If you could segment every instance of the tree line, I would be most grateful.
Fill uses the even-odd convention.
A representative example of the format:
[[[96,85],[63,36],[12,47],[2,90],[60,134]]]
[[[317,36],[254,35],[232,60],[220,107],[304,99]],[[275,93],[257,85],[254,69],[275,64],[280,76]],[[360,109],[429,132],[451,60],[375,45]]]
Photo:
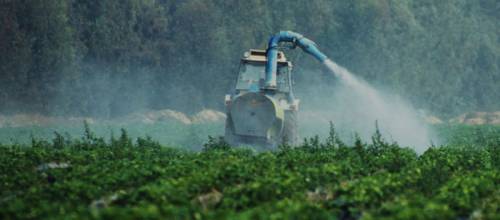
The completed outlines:
[[[189,112],[205,108],[223,109],[223,97],[231,88],[243,52],[251,48],[265,48],[269,36],[280,30],[293,30],[313,39],[326,54],[370,83],[381,85],[408,99],[418,107],[447,117],[466,111],[490,111],[500,109],[500,81],[499,6],[496,0],[411,0],[407,1],[387,0],[316,0],[273,1],[257,0],[191,0],[179,1],[157,0],[0,0],[0,113],[31,112],[56,115],[86,115],[107,117],[124,114],[143,109],[169,108]],[[289,56],[295,63],[295,77],[299,88],[306,85],[312,76],[300,73],[312,69],[324,72],[313,59],[305,58],[298,52],[290,51]]]

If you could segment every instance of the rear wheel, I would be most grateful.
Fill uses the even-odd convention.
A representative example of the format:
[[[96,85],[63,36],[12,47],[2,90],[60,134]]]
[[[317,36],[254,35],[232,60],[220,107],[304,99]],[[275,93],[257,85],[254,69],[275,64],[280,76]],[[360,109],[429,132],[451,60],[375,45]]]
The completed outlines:
[[[285,111],[285,118],[283,130],[282,140],[282,144],[288,145],[291,146],[297,145],[298,141],[298,116],[297,111]]]

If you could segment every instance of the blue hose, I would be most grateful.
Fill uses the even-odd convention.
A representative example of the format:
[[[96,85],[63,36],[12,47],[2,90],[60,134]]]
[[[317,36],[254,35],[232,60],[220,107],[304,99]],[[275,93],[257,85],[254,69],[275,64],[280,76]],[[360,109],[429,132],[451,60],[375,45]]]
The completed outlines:
[[[280,42],[291,42],[298,46],[302,49],[307,53],[311,55],[317,59],[322,62],[329,58],[319,50],[314,42],[304,37],[300,34],[294,32],[288,31],[282,31],[277,34],[271,37],[268,44],[267,53],[267,60],[265,73],[265,88],[276,88],[277,57],[278,51],[278,47]]]

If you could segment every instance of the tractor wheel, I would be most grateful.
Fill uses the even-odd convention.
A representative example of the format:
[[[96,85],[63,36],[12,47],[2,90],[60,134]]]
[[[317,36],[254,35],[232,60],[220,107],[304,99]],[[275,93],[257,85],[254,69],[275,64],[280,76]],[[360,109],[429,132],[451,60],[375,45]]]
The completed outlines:
[[[298,144],[298,112],[296,111],[286,111],[285,114],[285,118],[283,130],[282,140],[282,144],[285,144],[290,146],[294,146]]]

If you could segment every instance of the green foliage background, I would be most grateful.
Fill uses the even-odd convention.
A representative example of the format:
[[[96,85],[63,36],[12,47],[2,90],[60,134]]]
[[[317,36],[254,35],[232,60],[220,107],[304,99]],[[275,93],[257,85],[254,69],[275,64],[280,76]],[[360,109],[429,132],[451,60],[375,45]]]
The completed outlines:
[[[143,108],[171,108],[190,112],[203,108],[222,108],[222,97],[231,88],[242,52],[250,48],[264,48],[268,37],[279,30],[292,30],[302,33],[316,41],[325,53],[366,80],[405,97],[417,106],[445,116],[455,115],[464,111],[479,110],[498,110],[500,106],[500,59],[499,28],[500,6],[497,0],[411,0],[407,1],[389,0],[319,0],[315,1],[297,0],[291,1],[237,0],[192,0],[178,1],[156,0],[68,0],[1,0],[0,5],[0,108],[1,112],[38,112],[54,114],[74,114],[111,116],[123,114]],[[308,85],[311,76],[306,70],[325,70],[318,67],[316,62],[292,51],[289,56],[296,62],[298,87]]]

